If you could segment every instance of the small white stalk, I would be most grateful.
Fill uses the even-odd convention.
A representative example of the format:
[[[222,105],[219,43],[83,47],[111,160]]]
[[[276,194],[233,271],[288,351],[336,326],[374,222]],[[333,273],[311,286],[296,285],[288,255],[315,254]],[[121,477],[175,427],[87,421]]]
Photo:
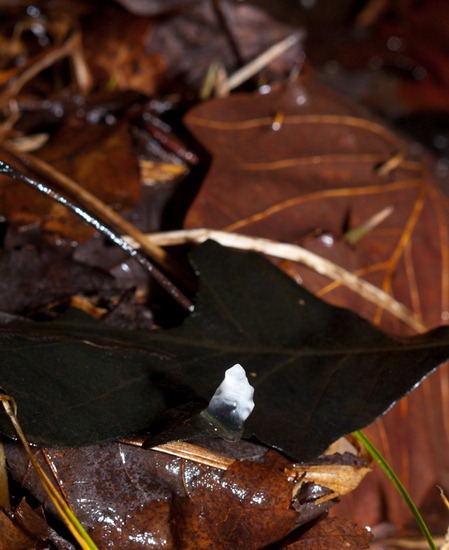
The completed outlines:
[[[244,422],[251,413],[254,407],[253,394],[254,396],[254,388],[249,384],[245,370],[240,364],[236,364],[225,372],[225,377],[213,396],[205,412],[206,413],[234,431],[242,431]]]

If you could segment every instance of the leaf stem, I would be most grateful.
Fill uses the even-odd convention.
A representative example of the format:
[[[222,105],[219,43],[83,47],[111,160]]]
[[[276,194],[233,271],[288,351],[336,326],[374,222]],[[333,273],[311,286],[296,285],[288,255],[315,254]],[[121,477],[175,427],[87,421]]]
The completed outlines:
[[[413,515],[418,526],[426,539],[431,550],[437,550],[437,547],[427,526],[421,514],[404,486],[390,465],[380,452],[367,436],[361,430],[357,430],[353,434],[365,447],[370,454],[378,463],[396,488]]]

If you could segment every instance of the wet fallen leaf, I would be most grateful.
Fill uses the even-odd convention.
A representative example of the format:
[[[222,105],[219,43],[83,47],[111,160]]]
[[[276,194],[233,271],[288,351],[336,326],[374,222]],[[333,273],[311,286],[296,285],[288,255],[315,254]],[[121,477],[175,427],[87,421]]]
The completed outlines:
[[[282,470],[286,460],[276,453],[270,452],[264,457],[264,462],[256,466],[251,462],[238,461],[229,467],[221,478],[213,474],[207,480],[201,479],[192,483],[193,487],[189,491],[190,499],[185,507],[181,507],[178,520],[181,548],[194,548],[199,540],[201,548],[209,548],[216,545],[220,548],[241,548],[256,549],[281,539],[302,522],[301,514],[291,508],[292,487]],[[314,514],[319,515],[323,509],[317,506]],[[217,506],[217,494],[221,494],[220,505]]]
[[[208,146],[213,158],[211,169],[186,219],[185,227],[208,227],[263,237],[279,241],[300,244],[384,290],[413,311],[417,319],[435,326],[445,320],[449,305],[444,279],[435,281],[435,270],[425,269],[430,263],[422,257],[431,256],[436,268],[444,258],[439,251],[436,235],[440,235],[444,244],[447,229],[445,221],[448,203],[437,187],[438,180],[431,175],[434,168],[426,155],[416,158],[409,144],[382,125],[368,117],[364,111],[322,87],[312,78],[305,77],[296,83],[278,87],[269,94],[236,95],[197,106],[186,116],[186,123],[198,139]],[[337,305],[350,306],[391,332],[404,333],[405,329],[395,318],[363,300],[355,293],[306,268],[285,262],[283,266],[309,289]],[[392,208],[390,215],[352,246],[345,239],[346,231],[358,227],[386,208]],[[397,163],[384,173],[378,169],[392,159]]]
[[[0,531],[2,535],[0,543],[0,550],[27,550],[33,542],[32,538],[23,532],[17,527],[14,524],[3,511],[0,514]]]
[[[59,536],[48,524],[43,514],[43,510],[33,510],[24,499],[14,509],[4,510],[0,511],[0,550],[28,550],[32,548],[44,548],[50,545],[57,550],[74,550],[74,546],[68,541]]]
[[[248,435],[255,433],[260,440],[302,460],[314,458],[339,437],[370,423],[446,358],[449,352],[448,329],[444,328],[407,340],[391,339],[352,313],[326,304],[307,292],[269,262],[256,255],[241,255],[209,241],[194,251],[193,260],[202,278],[195,312],[179,328],[145,333],[116,331],[80,313],[69,315],[54,323],[8,324],[0,334],[3,359],[0,368],[0,384],[4,392],[13,396],[19,405],[22,427],[31,441],[42,444],[78,445],[127,435],[147,429],[165,410],[199,399],[209,401],[222,379],[224,371],[237,362],[244,365],[255,388],[256,407],[246,424]]]
[[[128,209],[138,203],[141,191],[140,176],[137,158],[132,149],[127,125],[123,124],[113,128],[105,124],[91,125],[85,121],[72,121],[73,125],[69,122],[55,133],[39,153],[40,158],[51,163],[51,165],[67,175],[71,174],[77,181],[116,210]],[[92,236],[92,230],[64,207],[51,201],[20,183],[13,183],[2,177],[3,194],[1,209],[13,225],[19,228],[28,225],[41,223],[43,231],[53,236],[53,241],[63,240],[81,242]]]
[[[298,537],[295,530],[300,526],[304,526],[301,534],[333,504],[330,500],[320,503],[318,498],[329,491],[308,481],[308,491],[298,490],[298,482],[288,477],[284,470],[292,466],[285,457],[274,451],[243,441],[224,446],[217,442],[203,440],[201,444],[224,450],[237,458],[225,471],[153,451],[147,451],[122,443],[111,443],[78,449],[47,449],[36,453],[42,464],[52,464],[53,472],[73,509],[100,549],[112,547],[131,549],[155,545],[159,548],[187,549],[228,548],[256,550],[290,535],[295,541]],[[12,476],[21,482],[38,500],[43,501],[45,496],[36,479],[35,473],[29,469],[27,459],[20,447],[12,442],[5,445]],[[335,467],[346,460],[336,454],[334,458]]]
[[[3,250],[0,256],[0,310],[12,314],[21,314],[32,312],[58,300],[67,299],[75,293],[90,293],[94,292],[107,293],[112,291],[115,285],[113,278],[107,272],[71,261],[55,251],[47,248],[41,249],[29,245],[8,250]]]
[[[5,15],[5,25],[0,27],[6,40],[16,38],[25,50],[17,58],[11,55],[7,62],[13,66],[0,73],[5,88],[0,90],[0,102],[3,106],[0,122],[0,139],[8,139],[5,149],[32,145],[37,156],[90,190],[115,210],[129,210],[140,202],[142,191],[138,153],[134,149],[130,119],[136,118],[147,97],[155,92],[164,63],[159,55],[149,56],[145,50],[145,37],[153,25],[153,19],[128,14],[114,2],[105,3],[101,8],[83,6],[80,14],[70,2],[54,10],[50,7],[36,5],[33,10],[15,9],[21,14]],[[62,208],[31,191],[0,178],[1,194],[0,211],[17,229],[41,223],[43,230],[55,241],[84,242],[93,232]],[[88,84],[80,80],[79,71],[67,71],[63,61],[68,55],[76,68],[84,67]],[[37,136],[43,136],[44,147],[36,147]],[[2,159],[10,157],[7,152],[1,151]],[[72,47],[64,45],[71,40],[75,43]],[[32,35],[32,40],[27,40],[28,33]]]

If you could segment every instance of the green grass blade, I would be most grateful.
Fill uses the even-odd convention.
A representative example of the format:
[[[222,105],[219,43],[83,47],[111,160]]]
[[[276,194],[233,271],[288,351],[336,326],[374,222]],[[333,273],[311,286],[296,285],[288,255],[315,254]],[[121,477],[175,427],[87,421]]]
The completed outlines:
[[[428,543],[429,547],[433,550],[438,550],[436,545],[424,520],[407,491],[400,480],[397,476],[392,468],[368,437],[360,430],[353,433],[353,434],[365,447],[370,454],[378,463],[396,488],[413,515],[418,526],[419,527]]]

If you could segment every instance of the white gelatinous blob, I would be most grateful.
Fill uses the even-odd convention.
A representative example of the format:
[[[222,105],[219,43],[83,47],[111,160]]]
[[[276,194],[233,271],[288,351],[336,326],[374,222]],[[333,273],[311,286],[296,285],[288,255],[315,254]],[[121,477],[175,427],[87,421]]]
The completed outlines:
[[[217,389],[208,406],[208,410],[213,411],[228,408],[232,410],[232,415],[242,423],[246,420],[251,413],[255,405],[253,400],[254,388],[249,384],[245,369],[239,364],[237,364],[226,370],[224,379]]]

